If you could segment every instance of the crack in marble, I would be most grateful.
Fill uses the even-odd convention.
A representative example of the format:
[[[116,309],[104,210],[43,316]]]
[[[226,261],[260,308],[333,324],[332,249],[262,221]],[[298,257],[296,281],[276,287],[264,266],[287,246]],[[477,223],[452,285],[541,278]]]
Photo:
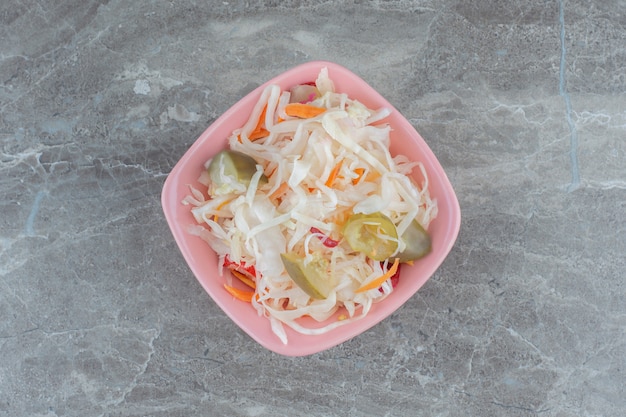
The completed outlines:
[[[617,180],[597,181],[593,181],[587,180],[585,183],[592,188],[595,188],[603,190],[622,189],[622,190],[626,189],[626,181],[622,180]]]
[[[22,237],[16,238],[0,238],[1,249],[0,252],[0,257],[4,258],[5,256],[9,259],[3,259],[0,269],[0,277],[8,276],[12,272],[18,269],[24,265],[29,261],[28,257],[24,256],[19,256],[11,255],[10,252],[12,248]]]
[[[155,342],[160,336],[161,332],[159,328],[134,329],[120,327],[114,323],[97,325],[90,327],[68,329],[59,331],[36,328],[48,339],[59,337],[66,337],[70,339],[81,333],[113,331],[118,339],[128,338],[141,344],[142,348],[139,353],[143,356],[140,361],[131,357],[138,352],[128,350],[124,351],[111,345],[103,348],[102,357],[113,357],[128,364],[127,369],[137,369],[126,382],[124,387],[116,391],[110,391],[109,398],[98,400],[97,404],[107,407],[122,405],[135,388],[140,385],[139,379],[145,374],[156,351]],[[94,397],[97,393],[93,388],[91,380],[78,370],[71,373],[71,381],[74,386],[80,386],[89,397]],[[96,403],[95,399],[91,398]]]
[[[149,364],[153,357],[155,352],[154,342],[159,338],[161,331],[155,328],[156,329],[146,329],[141,333],[151,333],[151,338],[148,340],[147,345],[150,349],[147,355],[146,361],[142,364],[135,363],[134,361],[129,360],[129,362],[134,363],[139,366],[139,372],[131,379],[133,380],[128,383],[128,387],[122,391],[122,395],[118,401],[113,402],[113,405],[119,405],[126,401],[128,396],[138,385],[138,381],[141,376],[145,374]],[[120,358],[122,357],[120,354]]]
[[[151,178],[157,178],[168,177],[169,173],[158,171],[152,170],[148,168],[141,164],[129,164],[118,161],[118,164],[110,164],[106,169],[113,170],[119,168],[136,169],[146,174]],[[102,166],[105,166],[104,162]]]
[[[37,79],[32,82],[32,87],[26,89],[23,93],[12,99],[9,99],[0,106],[0,110],[4,113],[9,113],[8,108],[13,105],[17,103],[34,92],[42,83],[55,73],[55,65],[51,63],[51,65],[47,72],[46,72]],[[6,84],[3,88],[7,88]],[[32,60],[31,58],[26,60]],[[45,58],[45,53],[43,57]],[[38,59],[39,57],[34,58]]]
[[[546,355],[534,344],[519,333],[511,327],[507,327],[500,325],[503,328],[514,338],[520,340],[524,343],[530,347],[543,358],[549,359],[549,360],[553,361],[553,358],[550,357]]]
[[[37,147],[37,149],[28,148],[21,152],[11,154],[3,152],[1,155],[2,159],[0,162],[0,169],[7,169],[13,168],[23,163],[29,164],[29,159],[35,158],[40,166],[39,160],[46,146],[41,145]],[[47,146],[48,148],[52,148],[52,146]]]
[[[536,106],[536,103],[530,104],[509,104],[503,103],[497,100],[494,100],[495,106],[486,110],[488,111],[486,112],[493,113],[501,109],[507,110],[513,115],[520,115],[523,119],[526,124],[531,125],[539,126],[543,127],[545,125],[554,119],[546,113],[546,117],[542,120],[533,120],[529,119],[526,113],[526,109],[531,109]]]
[[[54,167],[58,165],[63,166],[69,163],[77,163],[77,169],[91,168],[100,167],[106,172],[110,174],[113,180],[117,176],[112,172],[117,169],[126,169],[137,170],[147,175],[151,178],[159,178],[166,177],[170,173],[151,169],[140,163],[126,163],[114,158],[105,158],[93,157],[87,154],[81,152],[81,156],[87,161],[79,165],[75,159],[64,159],[42,163],[41,158],[45,152],[50,152],[63,150],[66,146],[64,145],[41,145],[34,149],[30,148],[23,151],[11,154],[5,153],[0,154],[2,158],[0,161],[0,169],[5,169],[9,170],[23,164],[27,165],[44,180],[51,176],[54,172]],[[40,190],[36,195],[35,202],[33,208],[38,209],[38,204],[41,203],[41,199],[49,194],[47,190]],[[33,234],[29,234],[31,225],[25,228],[27,236]],[[50,167],[50,172],[46,172],[45,166]]]
[[[501,403],[501,402],[494,400],[495,401],[491,401],[491,404],[507,409],[515,409],[524,411],[535,414],[536,414],[544,413],[552,410],[550,408],[536,409],[529,407],[522,406],[518,405]]]
[[[618,125],[612,124],[613,116],[609,114],[605,113],[598,112],[594,112],[587,110],[585,110],[579,113],[574,111],[573,113],[576,117],[576,124],[584,126],[591,124],[596,123],[601,126],[604,126],[608,128],[625,128],[626,124]]]
[[[567,90],[566,79],[566,56],[565,33],[565,20],[564,16],[565,12],[564,0],[559,0],[560,41],[561,45],[559,80],[559,95],[563,98],[566,109],[566,118],[570,133],[570,158],[571,182],[567,188],[567,192],[572,192],[580,187],[580,176],[578,160],[578,133],[572,117],[572,108],[570,96]]]

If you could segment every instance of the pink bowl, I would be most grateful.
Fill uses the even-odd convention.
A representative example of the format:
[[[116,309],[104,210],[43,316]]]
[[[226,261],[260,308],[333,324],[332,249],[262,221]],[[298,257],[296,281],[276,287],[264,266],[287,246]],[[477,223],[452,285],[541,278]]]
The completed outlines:
[[[460,225],[460,208],[454,191],[441,165],[426,143],[409,122],[386,100],[363,80],[345,68],[330,62],[316,61],[300,65],[268,81],[257,88],[234,105],[206,129],[175,166],[165,181],[161,198],[165,216],[176,241],[189,266],[204,289],[224,312],[251,337],[266,348],[277,353],[290,356],[301,356],[320,352],[350,339],[367,330],[387,317],[404,304],[432,275],[441,264],[450,251],[457,237]],[[235,299],[223,289],[225,278],[218,275],[217,257],[205,242],[187,232],[188,226],[195,223],[188,206],[180,203],[189,192],[188,184],[195,184],[206,160],[226,147],[226,139],[233,130],[243,125],[265,86],[276,83],[285,90],[294,85],[315,80],[323,67],[327,67],[337,91],[346,93],[371,108],[388,107],[392,113],[386,120],[392,125],[391,140],[391,154],[401,153],[423,163],[428,174],[431,197],[437,199],[439,212],[437,218],[430,224],[429,229],[433,244],[432,252],[412,266],[403,265],[399,283],[394,292],[387,298],[374,306],[365,318],[345,325],[321,335],[311,336],[300,334],[285,326],[289,342],[284,345],[271,330],[269,320],[259,316],[251,305]],[[311,320],[303,319],[303,324],[321,326]],[[415,180],[421,184],[419,173],[415,170]],[[336,316],[328,320],[337,320]]]

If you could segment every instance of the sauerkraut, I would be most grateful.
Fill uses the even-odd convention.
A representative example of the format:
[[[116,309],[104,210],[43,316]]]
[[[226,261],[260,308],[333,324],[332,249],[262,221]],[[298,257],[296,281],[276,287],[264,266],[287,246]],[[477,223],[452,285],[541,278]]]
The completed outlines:
[[[425,229],[437,214],[437,204],[429,195],[427,174],[422,164],[401,155],[391,155],[389,150],[391,125],[384,123],[390,109],[370,109],[357,100],[335,90],[334,84],[325,67],[314,82],[283,90],[277,85],[269,85],[263,90],[246,123],[228,138],[228,149],[253,157],[255,164],[247,183],[227,186],[207,174],[208,160],[196,184],[190,186],[190,193],[182,202],[189,205],[197,224],[190,226],[189,231],[205,240],[219,258],[220,274],[226,275],[226,288],[236,288],[235,280],[225,271],[234,270],[237,277],[248,278],[246,290],[237,289],[235,296],[249,301],[258,314],[268,318],[273,331],[284,343],[288,343],[284,325],[307,335],[320,334],[364,317],[375,302],[381,301],[395,289],[385,274],[395,260],[393,255],[383,261],[376,261],[347,244],[342,234],[344,224],[352,215],[380,213],[391,220],[399,237],[416,221]],[[299,254],[305,264],[323,259],[334,284],[332,290],[322,299],[312,297],[296,284],[286,271],[280,255],[286,253]],[[381,276],[386,280],[381,285],[366,291],[358,290]],[[399,238],[393,241],[395,253],[402,253],[407,243]],[[409,176],[414,169],[420,170],[423,181],[419,186]],[[306,326],[299,320],[307,315],[323,325]]]

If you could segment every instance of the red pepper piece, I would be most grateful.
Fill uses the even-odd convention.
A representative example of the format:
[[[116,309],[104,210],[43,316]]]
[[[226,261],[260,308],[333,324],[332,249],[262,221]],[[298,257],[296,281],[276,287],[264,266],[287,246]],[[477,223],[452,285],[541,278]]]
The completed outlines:
[[[244,263],[238,263],[231,260],[227,254],[224,259],[224,263],[223,266],[227,268],[241,273],[253,279],[257,278],[256,277],[256,270],[254,265],[247,265]]]
[[[329,248],[336,247],[339,243],[339,241],[332,239],[324,234],[323,232],[318,229],[314,227],[311,227],[310,232],[315,234],[322,235],[319,238],[324,246],[329,247]]]

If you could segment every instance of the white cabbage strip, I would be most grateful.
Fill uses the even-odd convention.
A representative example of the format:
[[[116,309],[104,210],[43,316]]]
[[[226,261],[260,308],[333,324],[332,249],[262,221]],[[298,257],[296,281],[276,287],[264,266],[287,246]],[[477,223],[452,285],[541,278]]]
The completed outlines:
[[[220,272],[226,255],[232,262],[254,266],[256,271],[254,295],[251,302],[258,314],[268,318],[272,329],[284,344],[288,342],[283,324],[303,334],[317,335],[367,316],[373,303],[380,301],[394,290],[388,280],[378,289],[356,292],[363,284],[383,275],[388,262],[382,264],[352,250],[341,238],[341,226],[351,214],[380,212],[392,219],[400,236],[414,218],[426,228],[437,213],[437,205],[428,193],[428,180],[422,164],[400,155],[392,156],[389,152],[390,126],[382,122],[390,113],[389,108],[369,109],[361,103],[335,91],[327,70],[323,68],[316,81],[317,94],[308,105],[327,109],[319,115],[307,118],[287,116],[285,109],[290,102],[290,92],[271,84],[264,90],[244,126],[234,131],[229,140],[230,149],[244,153],[256,159],[258,170],[245,191],[211,197],[201,190],[211,182],[205,170],[182,203],[190,205],[197,223],[188,230],[205,240],[220,257]],[[306,260],[322,257],[328,261],[328,273],[335,276],[337,285],[326,299],[313,299],[294,283],[284,269],[280,255],[287,252],[297,252]],[[250,139],[263,113],[264,137]],[[416,166],[425,182],[417,186],[408,176]],[[313,328],[306,327],[298,320],[306,316],[324,324]],[[338,242],[335,246],[329,247],[322,244],[325,236]],[[259,182],[262,175],[267,176],[267,182]],[[400,242],[398,252],[404,248]]]

